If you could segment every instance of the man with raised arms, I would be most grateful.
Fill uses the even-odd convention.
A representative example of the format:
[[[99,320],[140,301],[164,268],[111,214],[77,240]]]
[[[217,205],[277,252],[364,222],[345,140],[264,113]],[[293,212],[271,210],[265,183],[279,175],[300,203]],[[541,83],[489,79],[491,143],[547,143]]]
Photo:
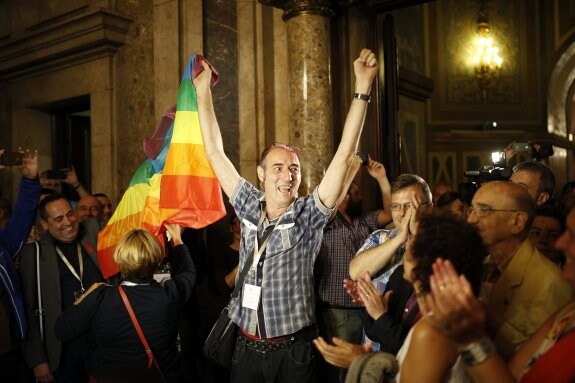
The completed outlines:
[[[263,188],[262,192],[240,176],[224,152],[222,138],[214,111],[210,86],[211,70],[206,62],[202,63],[204,70],[194,79],[197,95],[199,119],[207,158],[224,192],[228,195],[241,223],[240,271],[253,251],[254,257],[239,297],[230,305],[230,317],[240,328],[232,363],[231,381],[236,382],[310,382],[315,381],[315,353],[311,341],[316,337],[313,266],[321,244],[323,231],[339,197],[350,162],[356,151],[366,113],[372,83],[377,71],[377,60],[373,52],[364,48],[353,64],[356,79],[354,96],[344,127],[340,144],[321,182],[311,195],[298,197],[297,192],[301,181],[299,149],[283,144],[273,144],[263,151],[257,173]]]

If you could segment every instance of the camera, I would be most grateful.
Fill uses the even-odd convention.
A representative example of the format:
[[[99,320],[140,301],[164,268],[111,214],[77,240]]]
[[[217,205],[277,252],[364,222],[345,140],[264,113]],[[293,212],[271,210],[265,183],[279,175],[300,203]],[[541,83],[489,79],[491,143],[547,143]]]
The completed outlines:
[[[23,162],[23,160],[24,154],[19,152],[4,152],[0,158],[0,165],[9,166],[21,166]]]
[[[63,170],[48,170],[46,173],[46,178],[51,179],[55,179],[62,180],[66,179],[67,175],[67,171]]]
[[[359,152],[359,151],[356,153],[359,158],[360,158],[362,162],[361,165],[363,166],[367,166],[369,163],[369,158],[368,154],[367,154],[363,152]]]
[[[548,143],[536,143],[526,142],[528,143],[522,142],[524,143],[512,143],[512,150],[517,153],[522,152],[530,152],[531,156],[537,161],[552,156],[554,153],[553,146]]]
[[[505,157],[504,152],[492,152],[492,164],[483,166],[478,170],[469,170],[464,172],[464,176],[470,178],[470,182],[461,183],[459,186],[459,192],[461,200],[469,205],[476,190],[485,182],[501,180],[508,180],[512,174],[512,168],[506,166]]]

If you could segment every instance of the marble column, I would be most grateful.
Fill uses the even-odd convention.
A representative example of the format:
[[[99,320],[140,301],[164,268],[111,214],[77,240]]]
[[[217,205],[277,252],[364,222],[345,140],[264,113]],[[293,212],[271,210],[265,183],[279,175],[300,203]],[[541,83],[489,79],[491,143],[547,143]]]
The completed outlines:
[[[334,2],[329,0],[259,0],[262,4],[275,6],[284,10],[283,19],[287,24],[289,75],[290,144],[303,149],[302,164],[302,182],[299,192],[304,195],[311,193],[321,180],[334,154],[333,141],[332,100],[330,69],[330,17],[334,15]]]

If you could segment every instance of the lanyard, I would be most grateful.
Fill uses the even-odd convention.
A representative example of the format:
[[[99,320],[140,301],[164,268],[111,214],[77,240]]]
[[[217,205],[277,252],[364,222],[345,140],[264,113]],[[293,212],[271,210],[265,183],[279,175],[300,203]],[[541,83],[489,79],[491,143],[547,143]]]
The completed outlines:
[[[80,244],[77,244],[77,252],[79,264],[80,272],[80,273],[79,277],[76,271],[61,251],[57,245],[56,247],[56,251],[66,266],[75,278],[80,282],[81,290],[82,294],[85,291],[82,280],[83,276],[83,262],[82,253],[81,249]]]
[[[258,237],[259,230],[263,223],[266,216],[265,206],[262,210],[261,216],[257,227],[254,248],[254,254],[253,261],[251,269],[255,270],[261,256],[264,252],[271,234],[280,221],[284,215],[291,207],[295,201],[277,218],[272,229],[266,237],[261,245],[261,249],[259,246],[258,241],[257,235]]]

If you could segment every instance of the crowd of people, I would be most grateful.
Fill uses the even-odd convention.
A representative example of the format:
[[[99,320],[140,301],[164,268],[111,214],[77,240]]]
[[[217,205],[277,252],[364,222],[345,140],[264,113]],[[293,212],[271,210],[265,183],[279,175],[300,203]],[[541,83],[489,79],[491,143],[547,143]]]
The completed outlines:
[[[355,91],[337,150],[318,187],[308,196],[297,195],[301,180],[300,148],[275,142],[262,152],[257,170],[260,189],[241,177],[225,153],[210,91],[211,67],[203,61],[203,69],[193,80],[206,156],[230,204],[227,218],[204,230],[185,230],[177,225],[165,224],[170,239],[166,246],[145,230],[135,229],[124,234],[113,255],[121,273],[106,280],[102,275],[97,254],[97,235],[113,214],[111,200],[103,193],[89,194],[70,167],[62,180],[51,179],[49,172],[38,173],[38,153],[25,150],[17,203],[0,202],[0,374],[5,382],[237,382],[402,382],[569,382],[575,380],[575,365],[570,361],[575,345],[575,206],[572,183],[566,184],[561,195],[555,198],[555,174],[538,160],[516,164],[509,180],[484,182],[468,202],[446,182],[437,182],[433,191],[420,175],[402,174],[389,182],[384,165],[368,156],[356,154],[378,64],[374,53],[364,48],[354,63]],[[201,347],[223,307],[238,330],[229,370],[215,364],[203,355]],[[361,192],[354,179],[362,168],[375,180],[381,193],[382,209],[363,212]],[[229,296],[241,274],[246,274],[238,296],[230,301]],[[62,195],[63,185],[76,196]],[[168,271],[169,279],[157,276]]]

